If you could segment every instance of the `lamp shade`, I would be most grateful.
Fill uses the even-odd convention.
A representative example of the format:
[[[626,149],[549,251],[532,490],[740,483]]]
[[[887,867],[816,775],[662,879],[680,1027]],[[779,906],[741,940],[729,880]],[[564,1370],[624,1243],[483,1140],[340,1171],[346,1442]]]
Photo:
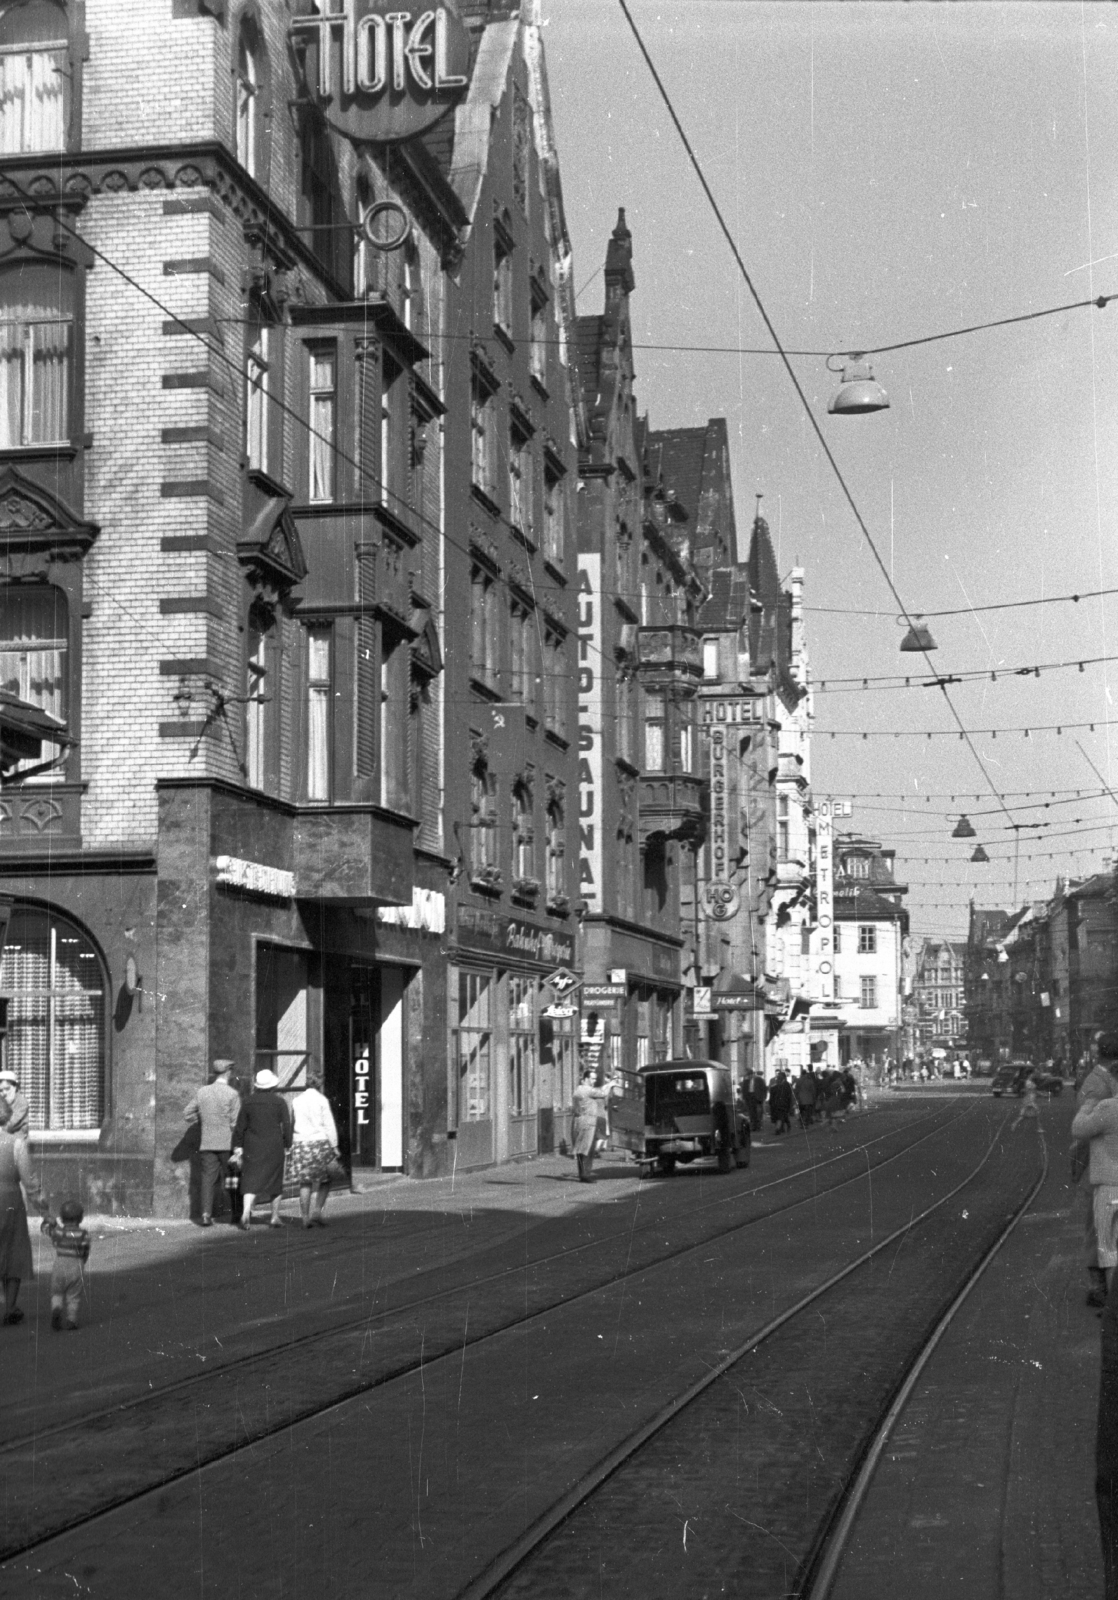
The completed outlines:
[[[976,836],[976,831],[970,823],[967,817],[962,815],[952,832],[952,838],[970,838]]]
[[[920,623],[914,623],[908,630],[899,647],[901,652],[912,653],[921,653],[933,650],[938,648],[930,631],[926,626]]]
[[[854,359],[844,366],[840,384],[828,406],[829,413],[839,415],[861,415],[888,409],[890,404],[887,394],[874,378],[869,362]]]
[[[970,859],[973,862],[988,862],[990,858],[982,845],[980,843],[974,850]]]

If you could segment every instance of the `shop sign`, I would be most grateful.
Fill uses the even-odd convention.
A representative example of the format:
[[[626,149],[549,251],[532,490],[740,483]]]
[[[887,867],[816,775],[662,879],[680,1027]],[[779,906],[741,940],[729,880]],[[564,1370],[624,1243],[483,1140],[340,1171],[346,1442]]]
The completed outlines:
[[[412,902],[410,906],[383,906],[376,909],[376,920],[381,923],[434,934],[442,934],[445,930],[445,896],[440,892],[413,886],[412,893]]]
[[[602,910],[603,849],[602,842],[603,755],[602,748],[603,721],[602,682],[603,641],[601,615],[601,556],[588,552],[578,556],[578,629],[579,651],[578,681],[579,815],[580,895],[591,912]]]
[[[214,861],[217,882],[263,897],[290,900],[295,897],[296,889],[295,873],[289,871],[227,855],[218,855]]]
[[[470,38],[458,15],[442,0],[414,9],[403,9],[389,0],[334,0],[327,11],[295,18],[291,25],[291,42],[302,58],[307,91],[318,101],[331,125],[351,139],[367,143],[396,142],[425,130],[462,98],[468,84]]]
[[[576,974],[566,967],[560,967],[543,980],[544,984],[552,989],[555,994],[562,999],[579,987],[581,981]]]
[[[674,978],[677,971],[677,952],[653,945],[651,950],[652,960],[651,965],[653,974],[662,977]]]
[[[702,702],[701,722],[710,728],[717,724],[739,725],[745,723],[756,723],[764,721],[765,702],[763,698],[754,696],[744,696],[729,700],[719,700],[707,699]]]
[[[815,806],[816,833],[815,889],[816,893],[816,926],[810,937],[811,954],[815,980],[814,991],[819,998],[830,998],[834,992],[833,858],[833,822],[836,806],[830,802],[822,801]]]
[[[353,1101],[355,1112],[355,1118],[357,1126],[368,1126],[371,1088],[369,1048],[365,1047],[354,1061]]]
[[[503,953],[504,919],[493,912],[470,906],[458,906],[456,921],[458,943],[496,954]]]
[[[498,956],[512,954],[543,963],[566,966],[575,959],[574,935],[560,933],[514,918],[470,906],[461,906],[456,910],[457,943]]]
[[[591,985],[587,984],[583,986],[582,997],[584,1005],[591,1006],[603,1003],[611,1003],[627,998],[627,989],[625,985],[609,984]]]
[[[546,1018],[558,1020],[563,1019],[570,1019],[578,1015],[578,1009],[575,1005],[553,1004],[542,1008],[541,1015]]]
[[[701,1021],[714,1020],[717,1015],[712,1004],[712,990],[710,986],[696,986],[691,992],[691,1016],[694,1021]]]
[[[719,921],[731,919],[740,908],[741,900],[740,890],[732,883],[722,879],[713,879],[703,886],[702,897],[704,911],[708,918]]]

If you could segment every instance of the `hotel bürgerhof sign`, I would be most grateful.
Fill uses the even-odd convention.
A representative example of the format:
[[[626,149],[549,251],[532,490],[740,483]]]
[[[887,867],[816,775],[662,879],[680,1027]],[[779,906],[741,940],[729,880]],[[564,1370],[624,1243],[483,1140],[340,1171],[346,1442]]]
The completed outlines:
[[[295,18],[290,26],[293,45],[302,56],[306,89],[319,102],[330,124],[353,140],[371,143],[396,142],[425,130],[461,97],[468,83],[469,37],[454,9],[443,1],[406,10],[392,0],[325,0],[320,11]]]

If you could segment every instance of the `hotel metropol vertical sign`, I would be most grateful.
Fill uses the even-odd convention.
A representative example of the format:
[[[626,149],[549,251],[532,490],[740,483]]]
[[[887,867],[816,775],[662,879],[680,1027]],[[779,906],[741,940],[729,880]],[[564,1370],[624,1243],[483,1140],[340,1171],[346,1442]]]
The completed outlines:
[[[811,937],[814,958],[815,992],[817,998],[830,998],[834,992],[834,930],[833,885],[834,881],[833,834],[834,802],[821,801],[815,805],[816,838],[815,877],[816,903],[816,927]]]
[[[389,0],[327,0],[323,11],[296,17],[291,24],[291,42],[302,59],[307,91],[319,102],[330,124],[351,139],[371,143],[394,142],[414,136],[432,124],[463,95],[468,83],[469,37],[455,10],[444,1],[407,10]]]

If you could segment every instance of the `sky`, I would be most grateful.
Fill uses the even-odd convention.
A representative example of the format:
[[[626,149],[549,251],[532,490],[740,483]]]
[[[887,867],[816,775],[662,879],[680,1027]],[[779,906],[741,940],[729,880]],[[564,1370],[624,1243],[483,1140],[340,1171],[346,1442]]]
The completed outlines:
[[[1118,14],[1111,5],[899,0],[630,0],[630,8],[773,326],[791,362],[871,538],[909,614],[958,609],[959,615],[931,619],[935,674],[982,673],[947,690],[978,755],[963,741],[940,688],[861,688],[861,679],[930,672],[923,656],[901,653],[896,604],[743,280],[617,0],[543,0],[545,48],[580,314],[602,310],[602,259],[621,205],[633,234],[636,395],[655,428],[728,418],[739,542],[745,547],[759,492],[783,571],[804,567],[814,697],[813,790],[855,802],[849,826],[895,846],[915,934],[965,936],[969,903],[1003,907],[1049,896],[1058,876],[1082,878],[1112,862],[1118,845],[1118,730],[1107,723],[1118,687],[1118,595],[983,612],[979,607],[1118,589],[1118,300],[871,357],[892,406],[869,417],[831,417],[825,353],[866,350],[1118,293]],[[762,350],[761,355],[642,350],[640,344]],[[951,837],[964,812],[977,837]],[[1016,671],[1069,661],[1069,670]],[[991,864],[969,860],[980,842]]]

